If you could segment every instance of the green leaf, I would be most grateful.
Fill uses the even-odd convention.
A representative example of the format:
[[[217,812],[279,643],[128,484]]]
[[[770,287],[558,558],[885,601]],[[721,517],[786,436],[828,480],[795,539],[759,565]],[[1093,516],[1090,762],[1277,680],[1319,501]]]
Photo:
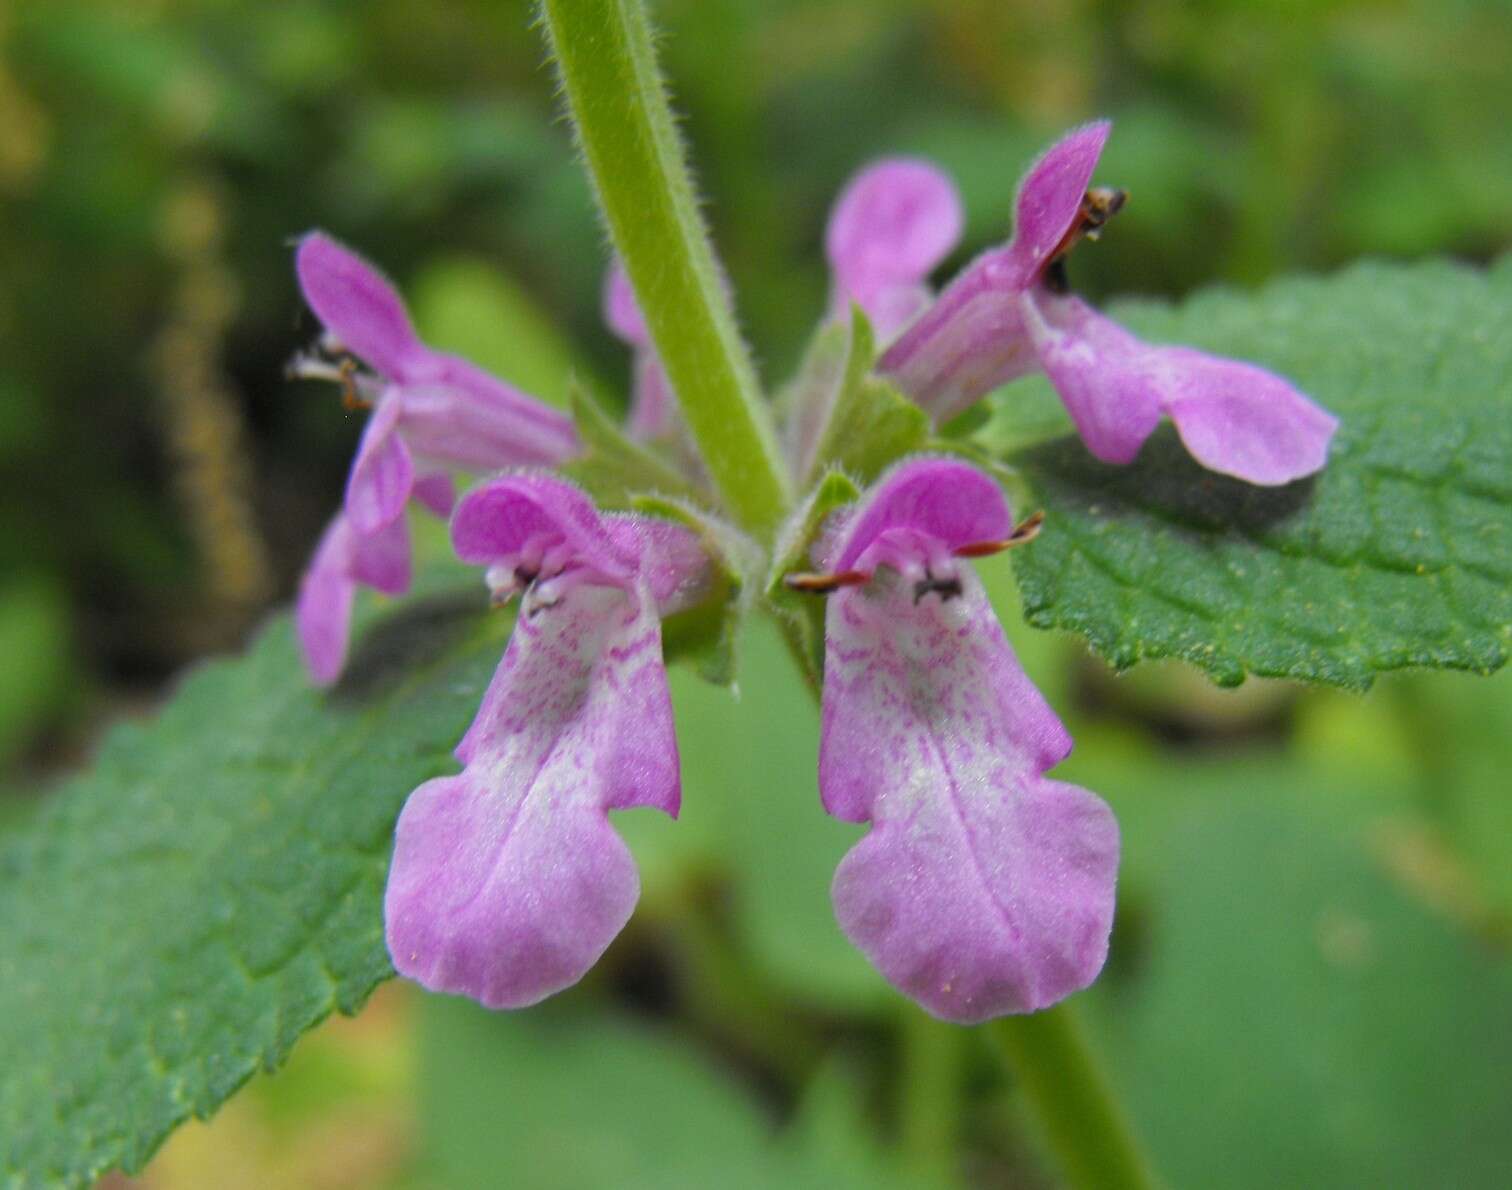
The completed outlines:
[[[601,507],[624,509],[634,507],[636,497],[653,494],[671,498],[702,503],[705,498],[684,475],[648,447],[629,439],[592,396],[575,383],[569,386],[569,401],[578,432],[584,446],[584,453],[560,468],[561,472],[582,486]]]
[[[25,575],[0,584],[0,656],[5,658],[4,672],[0,676],[0,765],[8,762],[28,737],[65,700],[70,684],[67,604],[64,593],[44,575]]]
[[[1363,690],[1381,672],[1417,665],[1489,672],[1504,664],[1512,645],[1512,262],[1510,257],[1488,273],[1443,262],[1408,266],[1366,262],[1327,279],[1283,279],[1254,294],[1207,292],[1176,308],[1147,304],[1124,307],[1119,316],[1151,340],[1184,343],[1257,362],[1285,374],[1342,420],[1329,465],[1320,475],[1277,489],[1259,488],[1206,472],[1189,457],[1168,425],[1156,433],[1131,467],[1100,465],[1074,437],[1016,456],[1048,512],[1044,532],[1014,557],[1028,617],[1037,626],[1077,630],[1118,669],[1155,657],[1183,657],[1226,686],[1253,674],[1326,682]]]
[[[467,257],[453,257],[428,265],[413,282],[411,304],[418,325],[427,342],[437,349],[455,351],[537,398],[558,406],[566,406],[570,376],[584,377],[584,367],[565,338],[525,288],[505,274],[482,261]]]
[[[463,1001],[427,997],[421,1007],[421,1181],[456,1186],[495,1185],[506,1170],[508,1185],[523,1190],[577,1190],[582,1187],[645,1188],[719,1186],[779,1190],[791,1187],[897,1187],[919,1184],[903,1177],[866,1128],[855,1106],[836,1101],[850,1086],[816,1086],[792,1132],[775,1134],[759,1102],[728,1070],[679,1032],[598,1010],[577,993],[520,1014],[491,1014]]]
[[[1512,975],[1506,956],[1417,899],[1389,873],[1380,843],[1412,810],[1370,786],[1316,780],[1295,766],[1270,763],[1255,755],[1222,765],[1172,764],[1140,781],[1125,775],[1117,806],[1126,844],[1111,965],[1087,998],[1138,1129],[1171,1186],[1275,1187],[1500,1186],[1512,1159],[1512,1138],[1504,1125],[1512,1112],[1512,1033],[1506,1022]]]
[[[255,1072],[280,1065],[299,1036],[335,1009],[352,1013],[391,971],[382,937],[381,899],[395,814],[417,783],[455,767],[448,753],[474,713],[507,634],[508,617],[486,615],[480,594],[452,592],[417,598],[380,616],[357,646],[342,683],[328,695],[312,691],[302,676],[288,619],[277,619],[242,659],[216,661],[194,671],[155,723],[113,731],[93,771],[57,792],[41,812],[0,844],[0,1120],[0,1181],[20,1185],[84,1184],[113,1165],[138,1170],[175,1125],[208,1114]]]
[[[827,470],[842,469],[865,483],[872,480],[899,458],[923,448],[929,436],[929,420],[924,411],[885,381],[870,374],[876,353],[874,336],[868,320],[859,307],[853,305],[847,354],[837,388],[829,397],[830,404],[808,473],[811,477]],[[828,346],[816,353],[825,367],[833,367]],[[811,396],[822,395],[822,386]]]

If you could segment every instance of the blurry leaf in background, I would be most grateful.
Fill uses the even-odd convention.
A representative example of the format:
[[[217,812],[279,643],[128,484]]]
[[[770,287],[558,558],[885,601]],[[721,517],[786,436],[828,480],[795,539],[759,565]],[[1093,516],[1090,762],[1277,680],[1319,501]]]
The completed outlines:
[[[208,1123],[192,1122],[175,1133],[140,1178],[131,1182],[155,1190],[259,1190],[274,1186],[330,1190],[347,1187],[404,1188],[417,1144],[413,1102],[415,1074],[413,1023],[418,992],[408,985],[393,982],[378,992],[357,1019],[332,1018],[303,1041],[286,1066],[271,1075],[257,1077]]]
[[[593,390],[592,377],[584,374],[583,365],[574,358],[574,350],[547,312],[498,265],[472,257],[451,257],[430,262],[411,284],[409,301],[422,336],[433,348],[457,353],[535,397],[564,409],[568,404],[568,382],[573,376]]]
[[[1488,679],[1456,674],[1403,674],[1382,683],[1378,694],[1363,700],[1310,691],[1302,701],[1297,752],[1316,768],[1336,776],[1351,773],[1391,787],[1410,799],[1422,820],[1417,838],[1400,834],[1380,841],[1390,847],[1383,853],[1431,904],[1492,939],[1512,944],[1512,800],[1507,777],[1512,770],[1512,672],[1504,671]]]
[[[539,1006],[528,1013],[492,1014],[462,1000],[427,996],[421,1006],[420,1182],[456,1187],[508,1184],[521,1190],[572,1190],[600,1186],[628,1190],[680,1187],[799,1188],[919,1186],[899,1173],[851,1103],[845,1101],[846,1086],[826,1086],[836,1075],[822,1075],[791,1130],[780,1134],[748,1084],[669,1027],[598,1009],[576,997]]]
[[[731,881],[731,904],[737,937],[772,981],[801,1000],[823,1007],[880,1007],[890,994],[881,979],[841,934],[830,905],[829,886],[840,858],[861,832],[826,816],[820,804],[816,778],[818,727],[815,703],[773,624],[759,617],[750,622],[739,644],[737,696],[695,682],[682,671],[673,671],[672,680],[686,805],[710,807]]]
[[[56,584],[42,575],[14,578],[0,585],[0,700],[0,770],[39,726],[57,711],[67,695],[72,658],[66,600]]]
[[[1498,1186],[1512,1157],[1506,1122],[1512,1112],[1512,1021],[1505,1012],[1512,986],[1508,956],[1411,897],[1380,863],[1371,845],[1380,828],[1411,809],[1399,793],[1359,784],[1329,782],[1258,756],[1125,774],[1115,799],[1126,840],[1120,911],[1139,923],[1090,1001],[1132,1113],[1171,1185],[1375,1187],[1385,1185]]]
[[[1123,308],[1130,324],[1152,341],[1190,344],[1271,367],[1289,378],[1343,421],[1324,472],[1281,488],[1259,488],[1202,470],[1165,425],[1127,468],[1099,464],[1074,437],[1016,456],[1048,513],[1043,533],[1013,557],[1031,624],[1078,630],[1119,669],[1145,658],[1179,657],[1204,669],[1220,684],[1236,684],[1250,673],[1366,688],[1380,672],[1420,665],[1491,673],[1512,651],[1512,257],[1487,272],[1435,261],[1411,266],[1361,264],[1330,278],[1277,280],[1254,295],[1214,289],[1175,307],[1146,304]]]

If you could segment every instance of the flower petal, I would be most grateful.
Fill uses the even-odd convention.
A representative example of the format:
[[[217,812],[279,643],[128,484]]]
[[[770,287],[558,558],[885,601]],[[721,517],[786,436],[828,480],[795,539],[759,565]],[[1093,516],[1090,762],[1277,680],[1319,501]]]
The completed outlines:
[[[606,323],[617,337],[635,348],[633,389],[626,428],[631,437],[643,441],[659,438],[672,431],[676,414],[675,401],[666,372],[656,353],[629,280],[619,260],[615,259],[605,277],[603,300],[603,313]]]
[[[1109,808],[1090,792],[1040,775],[1071,749],[1064,728],[1021,670],[974,573],[963,565],[959,597],[916,600],[908,585],[887,569],[867,584],[830,597],[819,780],[826,809],[845,820],[870,822],[873,830],[842,859],[831,889],[840,926],[891,983],[940,1018],[966,1024],[1045,1007],[1092,982],[1104,962],[1113,913],[1119,832]]]
[[[411,579],[411,549],[407,521],[402,515],[373,535],[358,534],[345,514],[338,514],[328,525],[301,581],[296,610],[296,628],[308,671],[316,685],[331,685],[341,674],[348,650],[351,616],[357,584],[366,585],[389,595],[399,595],[408,589]]]
[[[590,498],[573,484],[544,473],[522,473],[491,479],[468,492],[458,504],[451,522],[452,543],[459,559],[470,564],[489,565],[515,556],[533,540],[547,539],[564,543],[575,562],[590,567],[603,578],[628,584],[635,573],[637,558],[616,542],[606,528]]]
[[[344,666],[348,645],[355,584],[350,572],[351,532],[346,518],[339,514],[328,525],[302,578],[296,608],[296,628],[307,670],[316,685],[329,685],[336,680]]]
[[[1030,168],[1021,181],[1016,204],[1016,218],[1011,248],[1016,262],[1026,278],[1038,275],[1076,220],[1096,166],[1111,129],[1111,121],[1098,120],[1079,127],[1054,144]]]
[[[1190,453],[1207,468],[1259,485],[1281,485],[1317,471],[1326,464],[1329,444],[1339,422],[1282,378],[1258,366],[1210,355],[1189,348],[1148,345],[1075,298],[1058,298],[1040,291],[1025,296],[1026,318],[1047,374],[1061,395],[1089,450],[1107,463],[1131,462],[1163,413],[1170,415]]]
[[[650,336],[637,302],[632,285],[617,257],[611,264],[605,278],[602,305],[603,316],[611,331],[624,342],[636,347],[650,346]]]
[[[381,527],[401,516],[413,486],[414,467],[410,452],[398,430],[403,401],[391,389],[377,404],[367,423],[349,474],[345,497],[346,512],[358,533],[375,534]]]
[[[1014,238],[1009,245],[985,252],[960,272],[933,303],[878,360],[877,371],[888,376],[940,424],[963,411],[987,392],[1036,369],[1036,359],[1023,320],[1020,297],[1033,284],[1074,220],[1111,125],[1104,120],[1079,128],[1050,148],[1026,175],[1020,187]]]
[[[352,527],[350,535],[349,573],[357,582],[388,595],[399,595],[408,590],[411,580],[412,552],[407,518],[402,514],[372,534],[362,534]]]
[[[1010,510],[998,484],[978,469],[952,458],[920,457],[895,466],[871,488],[871,494],[831,540],[821,563],[834,573],[852,568],[878,537],[891,529],[907,529],[933,537],[947,549],[969,544],[1007,539],[1013,528]]]
[[[1326,465],[1330,441],[1340,422],[1282,378],[1260,367],[1182,348],[1151,348],[1151,365],[1160,377],[1164,404],[1189,452],[1205,467],[1259,485],[1282,485],[1316,472]]]
[[[1043,368],[1062,399],[1090,453],[1107,463],[1131,463],[1161,418],[1161,393],[1144,365],[1149,348],[1128,332],[1075,298],[1057,298],[1041,289],[1026,294],[1022,300],[1025,320]]]
[[[303,235],[296,252],[296,271],[304,297],[323,325],[341,344],[385,377],[402,380],[412,365],[424,351],[397,292],[371,264],[326,234],[318,231]]]
[[[442,470],[417,476],[412,489],[412,496],[437,517],[449,518],[455,503],[455,487],[451,476]]]
[[[934,302],[880,357],[875,369],[892,380],[940,424],[966,409],[986,392],[1032,371],[1037,363],[1023,326],[1019,297],[1028,280],[1007,247],[985,252],[958,274]]]
[[[615,513],[603,517],[604,527],[622,555],[636,557],[638,578],[645,582],[662,618],[693,605],[705,593],[710,573],[709,552],[699,534],[683,524],[655,517]]]
[[[649,348],[637,352],[634,363],[634,381],[631,402],[626,424],[629,435],[639,441],[655,440],[669,434],[675,425],[677,410],[670,382],[658,356]]]
[[[523,465],[555,465],[577,454],[581,447],[570,417],[457,356],[425,349],[425,362],[416,365],[403,389],[402,429],[414,452],[421,457],[445,465],[485,471]]]
[[[890,157],[864,168],[847,183],[832,210],[826,233],[826,252],[834,274],[833,315],[842,316],[852,300],[861,306],[873,323],[880,341],[887,342],[928,304],[928,292],[922,283],[958,242],[964,221],[960,199],[950,178],[926,160]]]
[[[523,1007],[578,982],[627,922],[639,893],[638,875],[625,844],[607,822],[605,810],[650,804],[675,816],[679,803],[678,763],[658,620],[647,591],[579,584],[554,605],[527,609],[521,615],[485,708],[490,718],[472,729],[476,747],[462,775],[429,781],[412,794],[400,817],[385,902],[386,937],[397,970],[434,990],[465,994],[492,1008]]]

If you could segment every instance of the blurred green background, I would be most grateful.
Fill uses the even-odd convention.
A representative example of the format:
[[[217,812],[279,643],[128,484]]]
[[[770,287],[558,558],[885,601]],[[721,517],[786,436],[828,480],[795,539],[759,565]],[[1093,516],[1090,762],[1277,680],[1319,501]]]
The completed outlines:
[[[50,774],[83,761],[104,722],[152,707],[174,671],[206,652],[234,648],[292,586],[340,491],[359,425],[329,390],[283,380],[285,361],[315,333],[291,282],[289,237],[320,225],[368,253],[400,282],[429,336],[554,399],[572,366],[610,395],[624,388],[629,360],[599,324],[600,236],[525,3],[455,0],[256,4],[242,0],[13,0],[0,15],[0,822],[20,818]],[[1137,1121],[1174,1186],[1501,1186],[1512,1163],[1512,780],[1512,680],[1436,675],[1384,680],[1366,699],[1261,683],[1223,693],[1174,665],[1114,679],[1073,641],[1023,630],[1005,562],[983,567],[1026,663],[1079,738],[1065,774],[1104,793],[1119,812],[1128,846],[1113,958],[1101,984],[1081,999]],[[1489,259],[1512,239],[1512,8],[1500,1],[1129,4],[1075,0],[661,0],[662,50],[744,325],[770,385],[785,378],[825,302],[821,239],[827,204],[852,169],[879,152],[923,152],[951,169],[967,202],[967,241],[950,265],[1008,234],[1015,181],[1030,157],[1069,125],[1099,114],[1117,121],[1099,176],[1133,192],[1114,229],[1075,261],[1076,283],[1093,296],[1257,282],[1285,270],[1326,270],[1363,254]],[[646,901],[591,982],[542,1009],[504,1019],[391,986],[358,1021],[333,1023],[208,1125],[181,1132],[142,1178],[150,1186],[1053,1185],[1032,1125],[976,1034],[936,1027],[892,998],[832,925],[826,884],[854,831],[822,818],[814,789],[815,717],[769,635],[757,628],[744,649],[743,701],[675,677],[688,809],[680,825],[621,816],[645,869]]]

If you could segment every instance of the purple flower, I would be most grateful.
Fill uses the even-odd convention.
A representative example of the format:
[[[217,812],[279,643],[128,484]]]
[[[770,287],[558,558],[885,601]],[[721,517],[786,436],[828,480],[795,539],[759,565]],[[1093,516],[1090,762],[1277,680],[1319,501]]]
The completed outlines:
[[[368,536],[355,531],[345,513],[338,513],[330,522],[301,581],[296,613],[297,631],[308,669],[316,684],[327,685],[335,681],[344,667],[349,640],[351,613],[357,585],[362,584],[388,595],[403,594],[411,581],[411,548],[407,521],[401,515]],[[445,473],[433,473],[416,478],[413,496],[438,516],[448,516],[453,500],[452,480]]]
[[[1261,368],[1182,347],[1148,346],[1065,291],[1063,257],[1082,235],[1092,235],[1123,202],[1122,192],[1087,189],[1111,125],[1106,120],[1081,127],[1057,143],[1032,167],[1019,188],[1015,234],[1008,245],[988,251],[969,265],[884,353],[877,366],[939,421],[949,420],[991,389],[1042,368],[1060,394],[1089,451],[1108,463],[1130,463],[1163,414],[1171,418],[1189,451],[1207,468],[1258,484],[1281,485],[1323,468],[1337,420],[1280,377]],[[904,205],[910,190],[901,180],[885,182]],[[899,271],[917,266],[918,258],[898,248]],[[887,237],[874,233],[866,241],[882,254]],[[866,170],[853,187],[874,173]]]
[[[644,441],[663,437],[670,433],[676,423],[675,401],[665,369],[656,353],[628,277],[619,261],[615,259],[606,275],[603,296],[603,313],[605,321],[614,334],[633,349],[633,380],[631,401],[626,428],[631,437]]]
[[[827,611],[819,780],[824,807],[838,819],[872,823],[872,830],[842,859],[831,889],[840,926],[890,982],[938,1017],[964,1024],[1044,1008],[1092,982],[1104,962],[1112,919],[1119,840],[1109,807],[1084,789],[1042,776],[1071,751],[1071,737],[1020,667],[975,573],[962,559],[994,551],[1016,541],[1007,503],[995,482],[962,462],[920,457],[895,467],[833,531],[821,551],[829,576],[800,578],[794,585],[833,588]]]
[[[458,357],[430,349],[420,341],[396,292],[370,264],[320,231],[302,237],[295,258],[302,293],[326,329],[319,354],[296,360],[295,374],[340,380],[351,404],[374,407],[349,473],[343,512],[330,525],[302,585],[298,618],[307,664],[316,682],[334,682],[343,663],[354,584],[361,583],[389,593],[403,593],[409,583],[409,552],[405,530],[396,526],[411,495],[444,517],[452,505],[446,467],[492,470],[509,465],[561,462],[578,452],[578,440],[570,419]]]
[[[865,311],[880,341],[887,342],[928,307],[932,296],[925,281],[959,240],[964,220],[960,200],[949,178],[928,162],[909,158],[891,158],[877,161],[854,176],[835,201],[826,230],[825,248],[832,272],[831,317],[845,317],[852,301]]]
[[[528,1006],[580,980],[624,926],[639,895],[639,880],[629,851],[605,818],[608,810],[651,805],[675,816],[680,802],[679,764],[661,642],[660,618],[696,599],[708,565],[696,535],[678,525],[630,515],[601,515],[578,488],[546,474],[525,473],[493,479],[462,498],[452,520],[453,544],[462,560],[486,566],[496,600],[523,595],[512,638],[473,723],[455,751],[463,772],[431,780],[412,792],[400,817],[385,901],[387,945],[397,970],[433,990],[464,994],[492,1008]]]

